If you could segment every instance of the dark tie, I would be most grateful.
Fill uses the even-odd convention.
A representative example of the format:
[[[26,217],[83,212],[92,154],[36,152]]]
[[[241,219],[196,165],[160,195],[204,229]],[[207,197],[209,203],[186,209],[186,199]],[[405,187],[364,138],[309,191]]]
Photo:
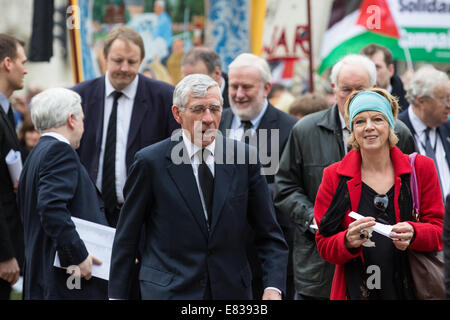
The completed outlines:
[[[434,161],[438,176],[440,182],[440,177],[438,165],[436,158],[435,152],[435,148],[432,147],[429,135],[431,128],[427,127],[427,128],[425,131],[426,138],[425,145],[425,150],[426,156],[430,157],[433,161]],[[437,142],[437,136],[438,132],[436,130],[436,140]],[[441,186],[441,192],[442,190],[442,184]],[[435,145],[436,147],[436,143],[435,142]]]
[[[16,129],[15,124],[14,113],[11,105],[10,104],[9,109],[7,115],[10,122],[14,130]]]
[[[200,156],[201,161],[199,165],[198,172],[199,181],[203,196],[205,204],[208,217],[208,223],[211,224],[212,214],[213,197],[214,185],[214,179],[212,174],[206,162],[207,157],[210,153],[210,151],[206,149],[202,149],[201,153],[203,157]]]
[[[249,144],[249,142],[251,135],[251,131],[249,131],[253,126],[253,124],[248,120],[241,120],[241,124],[244,130],[241,140],[243,142],[247,144]]]
[[[117,118],[117,114],[118,100],[123,93],[115,91],[113,94],[114,99],[111,114],[108,123],[107,132],[103,162],[102,183],[102,190],[105,206],[105,210],[108,216],[114,220],[117,221],[114,217],[115,209],[117,205],[117,200],[115,178],[116,180],[115,167],[116,150]]]

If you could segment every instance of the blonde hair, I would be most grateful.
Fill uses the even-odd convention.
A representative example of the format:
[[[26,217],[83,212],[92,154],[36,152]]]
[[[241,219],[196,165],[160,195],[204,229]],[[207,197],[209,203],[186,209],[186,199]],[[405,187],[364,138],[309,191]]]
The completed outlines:
[[[399,108],[398,101],[396,97],[392,96],[387,90],[379,88],[371,88],[366,90],[353,91],[349,96],[344,106],[345,110],[344,115],[344,119],[347,129],[349,129],[349,107],[351,102],[356,95],[361,92],[365,91],[369,91],[374,92],[381,95],[386,98],[389,102],[391,106],[394,119],[395,122],[398,116]],[[391,148],[397,144],[399,140],[393,128],[389,127],[390,130],[388,139],[390,148]],[[358,150],[360,149],[359,145],[356,140],[354,133],[355,132],[351,132],[349,137],[347,141],[347,144]],[[386,117],[382,114],[385,120],[387,121]]]

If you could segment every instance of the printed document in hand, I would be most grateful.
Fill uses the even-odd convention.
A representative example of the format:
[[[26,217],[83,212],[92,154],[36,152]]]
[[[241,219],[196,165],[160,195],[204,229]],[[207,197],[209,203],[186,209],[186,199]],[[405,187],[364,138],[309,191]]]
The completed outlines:
[[[83,241],[89,253],[102,261],[102,265],[92,265],[92,276],[100,278],[105,280],[109,280],[109,274],[111,255],[114,237],[115,235],[115,229],[110,227],[73,217],[72,217],[76,230]],[[58,255],[56,253],[54,266],[61,267]]]
[[[5,158],[5,161],[7,165],[12,183],[13,183],[14,186],[17,182],[20,176],[23,167],[22,163],[21,154],[19,151],[15,151],[11,149]]]
[[[391,237],[389,236],[392,231],[393,226],[391,225],[382,224],[377,222],[375,226],[373,226],[373,230],[389,238]],[[365,217],[353,211],[351,211],[349,215],[350,217],[355,219],[358,220],[362,218],[364,218]]]

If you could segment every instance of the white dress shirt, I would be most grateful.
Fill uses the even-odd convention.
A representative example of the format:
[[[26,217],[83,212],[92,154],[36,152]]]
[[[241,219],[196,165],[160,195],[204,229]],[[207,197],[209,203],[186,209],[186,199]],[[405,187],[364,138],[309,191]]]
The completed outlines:
[[[0,105],[3,109],[6,115],[7,115],[10,107],[10,104],[8,99],[5,95],[0,92]]]
[[[450,170],[448,164],[446,160],[446,154],[440,136],[437,132],[436,128],[431,128],[429,135],[431,146],[435,149],[435,153],[439,175],[440,180],[443,193],[444,197],[444,201],[446,195],[450,194]],[[412,105],[408,109],[408,113],[410,120],[415,132],[414,137],[417,145],[419,149],[420,154],[426,155],[425,148],[426,136],[425,131],[427,127],[416,115],[413,110]]]
[[[344,149],[344,154],[348,154],[348,150],[347,141],[350,135],[350,133],[345,124],[345,122],[344,118],[341,114],[340,111],[339,113],[338,111],[341,125],[343,141]]]
[[[134,99],[136,95],[139,77],[137,75],[134,80],[126,87],[120,91],[124,94],[118,99],[117,116],[116,156],[115,161],[115,173],[116,178],[115,182],[117,199],[118,203],[123,203],[124,199],[123,194],[123,189],[127,177],[126,160],[126,152],[130,125],[134,102]],[[105,145],[109,118],[111,114],[114,99],[112,94],[116,90],[109,81],[108,73],[105,74],[105,100],[103,125],[102,142],[100,152],[98,172],[96,183],[97,189],[102,190],[103,159],[105,150]]]
[[[70,143],[68,139],[62,135],[58,133],[54,132],[48,132],[43,134],[42,133],[41,137],[48,136],[52,137],[62,142],[64,142],[70,145]]]

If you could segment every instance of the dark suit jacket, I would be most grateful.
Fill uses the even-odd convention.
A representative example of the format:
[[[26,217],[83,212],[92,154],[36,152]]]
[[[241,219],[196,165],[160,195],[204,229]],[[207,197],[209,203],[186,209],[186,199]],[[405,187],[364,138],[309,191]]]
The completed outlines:
[[[392,92],[390,93],[398,99],[399,106],[399,110],[400,112],[405,110],[408,108],[409,104],[406,99],[405,94],[406,96],[406,92],[403,86],[403,83],[399,76],[395,73],[394,74],[390,79],[390,83],[392,87]]]
[[[246,156],[256,151],[241,143],[217,135],[213,204],[211,228],[208,229],[193,171],[189,159],[180,164],[172,161],[171,153],[185,155],[183,142],[168,139],[139,151],[124,189],[125,201],[119,220],[114,241],[110,273],[109,298],[125,298],[130,284],[129,274],[134,264],[135,252],[138,245],[140,228],[144,224],[146,232],[146,241],[139,278],[142,299],[203,299],[207,290],[212,299],[251,299],[251,274],[244,245],[246,227],[249,222],[256,231],[256,245],[264,267],[264,286],[272,286],[284,291],[287,260],[287,247],[276,220],[266,181],[260,174],[260,164],[236,164],[238,145]],[[233,155],[220,158],[218,150],[221,145],[226,152],[225,143],[235,151]],[[209,278],[210,290],[206,289]]]
[[[447,122],[439,126],[438,129],[441,140],[446,154],[446,159],[449,166],[450,168],[450,121],[447,121]],[[413,135],[417,134],[416,133],[413,127],[407,111],[407,109],[399,114],[398,118],[404,122],[405,124],[410,130]]]
[[[92,278],[88,281],[81,279],[81,289],[68,290],[66,283],[69,276],[64,269],[53,267],[56,250],[62,266],[78,265],[87,258],[88,253],[83,242],[80,238],[71,219],[72,216],[97,223],[108,225],[103,210],[103,202],[95,186],[82,165],[76,152],[71,146],[52,137],[44,136],[32,150],[26,161],[21,175],[18,192],[18,202],[21,216],[24,223],[25,243],[25,265],[23,294],[25,299],[107,299],[107,282],[97,278]]]
[[[267,137],[264,136],[267,142],[267,154],[268,158],[271,158],[272,152],[272,140],[271,129],[279,129],[279,143],[277,165],[286,144],[287,140],[292,129],[298,119],[278,109],[269,103],[266,111],[262,117],[258,127],[256,130],[263,129],[267,129]],[[231,127],[234,115],[230,108],[223,111],[222,117],[219,128],[223,135],[227,133],[226,129],[230,129]],[[267,182],[270,184],[274,184],[274,175],[266,175]],[[262,161],[265,168],[270,167],[273,162],[263,163],[267,161]],[[258,145],[254,146],[258,148],[260,143],[259,138],[263,136],[258,135]]]
[[[14,129],[10,123],[2,107],[0,105],[0,262],[6,261],[12,258],[16,258],[20,266],[22,266],[24,253],[23,232],[23,228],[16,202],[16,198],[8,169],[5,161],[5,157],[11,149],[18,151],[22,151],[21,147]],[[22,153],[22,160],[24,158]]]
[[[225,109],[230,108],[229,99],[228,79],[228,75],[226,73],[222,72],[222,76],[225,81],[224,88],[223,93],[222,91],[223,103],[223,109]]]
[[[133,161],[134,156],[137,151],[147,146],[164,139],[170,136],[173,130],[180,127],[173,117],[171,110],[174,87],[167,83],[151,79],[139,74],[139,82],[133,108],[127,144],[126,159],[126,166],[128,171]],[[85,117],[84,124],[85,130],[78,151],[81,161],[86,168],[92,180],[96,181],[98,172],[98,167],[103,129],[105,86],[105,77],[104,76],[91,80],[85,81],[71,88],[82,96],[82,105]]]

